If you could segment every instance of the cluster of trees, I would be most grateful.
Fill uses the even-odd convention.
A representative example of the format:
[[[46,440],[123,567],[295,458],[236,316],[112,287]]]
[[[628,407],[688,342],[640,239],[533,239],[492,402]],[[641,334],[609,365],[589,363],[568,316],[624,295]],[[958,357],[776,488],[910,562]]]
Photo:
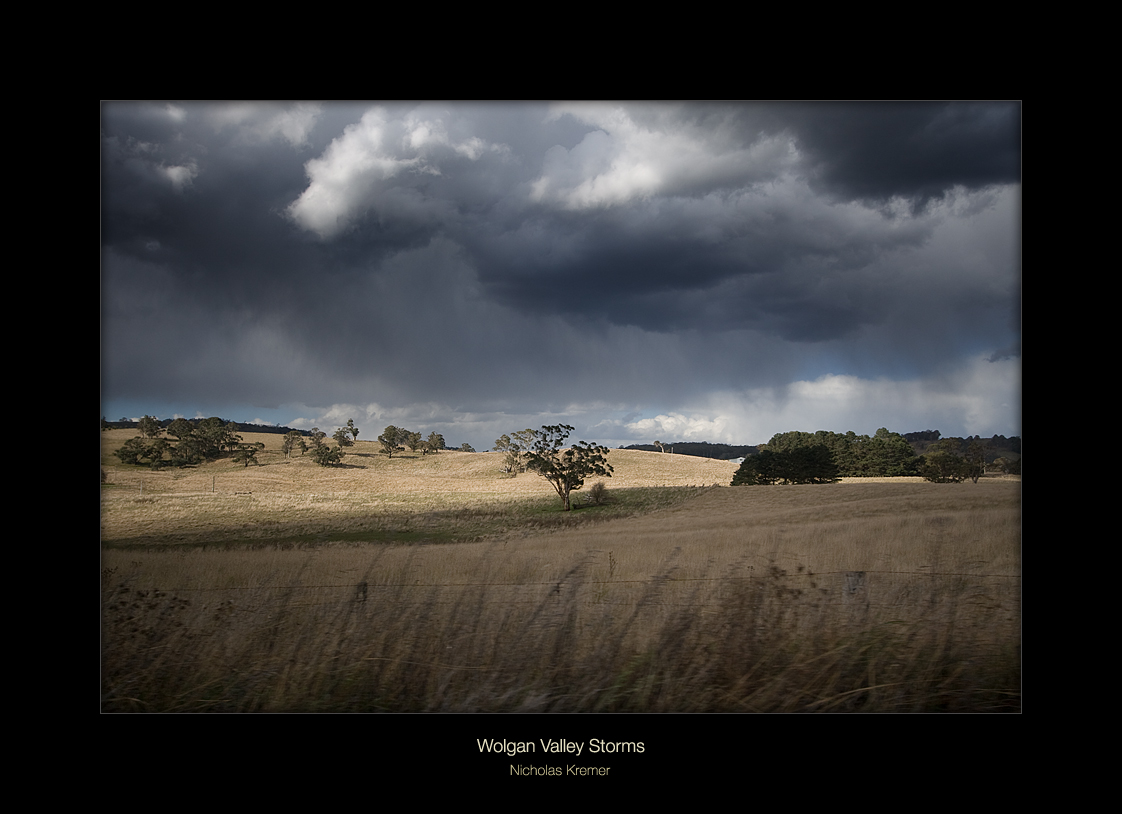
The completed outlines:
[[[126,442],[115,454],[124,464],[147,465],[154,469],[160,469],[167,466],[184,467],[229,456],[245,466],[257,462],[256,455],[264,447],[264,443],[245,443],[236,431],[236,425],[216,417],[193,421],[180,418],[168,423],[166,429],[155,417],[145,416],[136,424],[141,435]],[[168,438],[159,437],[162,432],[177,439],[174,443]]]
[[[967,439],[951,438],[941,439],[928,444],[923,454],[917,458],[917,472],[930,482],[962,482],[968,479],[975,483],[988,470],[999,470],[1006,474],[1021,475],[1020,438],[1015,436],[1009,439],[1002,436],[995,436],[991,439],[985,439],[975,436]],[[994,448],[1001,449],[1015,448],[1015,452],[1010,451],[1010,457],[993,455]]]
[[[991,437],[942,438],[939,429],[899,434],[881,428],[874,436],[859,436],[852,432],[841,434],[823,431],[816,433],[784,433],[773,438],[771,444],[756,446],[684,441],[668,442],[656,441],[652,444],[635,444],[620,448],[683,454],[714,459],[731,460],[755,455],[764,448],[787,449],[821,442],[830,448],[839,467],[841,476],[891,476],[905,474],[918,475],[921,464],[917,459],[938,443],[944,451],[966,457],[972,443],[977,442],[982,446],[987,466],[995,466],[1008,473],[1019,474],[1019,459],[1021,452],[1021,439],[1017,436],[1008,437],[996,434]]]
[[[413,452],[420,450],[423,456],[428,453],[446,449],[444,437],[440,434],[435,432],[430,433],[426,440],[421,433],[389,425],[378,439],[383,451],[391,458],[395,452],[404,451],[407,447]]]
[[[217,418],[161,420],[147,415],[135,423],[126,419],[111,423],[102,418],[102,429],[136,426],[140,435],[128,441],[114,453],[124,464],[148,466],[155,468],[191,466],[229,456],[245,466],[258,463],[256,455],[265,445],[259,442],[246,444],[238,433],[237,429],[248,427],[250,431],[280,432],[280,428],[243,425]],[[316,427],[309,432],[287,429],[281,448],[286,461],[297,448],[301,455],[308,454],[317,463],[325,467],[339,465],[345,455],[345,448],[353,446],[358,438],[359,432],[351,418],[344,427],[337,428],[332,436],[335,446],[326,443],[327,433]],[[422,455],[447,449],[444,438],[440,433],[432,432],[425,438],[421,433],[390,425],[378,439],[384,453],[390,456],[407,448]],[[460,447],[461,451],[476,452],[468,443]],[[165,432],[169,438],[160,437]]]
[[[317,464],[326,467],[339,465],[345,455],[344,448],[353,446],[358,437],[359,431],[354,425],[353,419],[349,419],[346,426],[337,428],[332,437],[338,446],[331,447],[324,441],[328,434],[317,427],[311,430],[309,442],[305,442],[299,432],[293,431],[287,434],[281,448],[287,459],[294,448],[299,447],[302,455],[308,453]]]
[[[494,450],[504,452],[504,471],[514,474],[524,471],[532,471],[544,478],[553,486],[562,502],[564,511],[571,511],[571,493],[582,488],[587,478],[592,476],[611,477],[614,470],[607,462],[608,448],[580,440],[563,450],[563,444],[575,427],[567,425],[549,425],[537,430],[528,429],[501,436],[496,442]],[[594,502],[601,503],[604,499],[604,489],[599,483]]]
[[[767,444],[760,447],[760,451],[786,452],[819,445],[826,447],[837,467],[837,477],[891,477],[917,474],[916,456],[908,442],[902,435],[881,427],[874,436],[858,435],[851,431],[843,434],[826,431],[819,431],[815,433],[795,432],[776,434]]]
[[[768,485],[777,483],[792,484],[815,484],[836,482],[839,478],[837,465],[829,448],[822,443],[782,450],[762,449],[757,455],[746,458],[734,475],[731,485]]]
[[[316,427],[311,430],[306,442],[303,433],[294,430],[288,432],[282,442],[282,451],[287,461],[293,450],[300,448],[301,455],[309,454],[315,463],[325,467],[339,465],[345,455],[344,448],[353,446],[360,432],[354,425],[353,420],[349,419],[346,426],[337,428],[332,437],[338,446],[332,447],[324,441],[328,434]]]
[[[955,451],[957,447],[953,439],[946,439],[932,444],[922,458],[920,473],[928,481],[940,483],[950,482],[959,483],[969,478],[975,483],[985,471],[986,464],[984,448],[979,441],[971,441],[964,456],[957,455]]]
[[[965,456],[971,444],[976,442],[981,445],[988,462],[992,462],[1001,457],[1011,460],[1018,460],[1021,454],[1021,438],[1017,436],[1008,437],[996,434],[988,438],[976,435],[963,438],[953,437],[942,438],[939,430],[926,430],[904,434],[904,438],[908,441],[916,455],[923,455],[934,445],[938,444],[944,449],[953,453]]]
[[[228,457],[246,467],[250,464],[260,465],[256,455],[266,446],[261,442],[248,443],[236,432],[238,425],[215,417],[199,420],[176,419],[169,422],[161,422],[149,415],[135,423],[141,435],[128,441],[114,453],[125,464],[146,465],[154,469],[191,466]],[[346,427],[337,429],[334,437],[339,446],[332,447],[325,443],[326,433],[314,427],[306,441],[304,432],[289,430],[282,441],[282,451],[286,459],[299,447],[301,454],[310,453],[314,461],[323,466],[337,465],[344,456],[343,447],[352,445],[358,434],[351,420]],[[160,438],[161,433],[165,433],[169,438]]]
[[[995,436],[989,444],[981,438],[938,440],[939,432],[930,430],[905,436],[880,428],[873,437],[820,431],[815,433],[791,432],[774,435],[766,445],[760,445],[758,454],[746,458],[734,477],[731,485],[749,485],[783,483],[829,483],[843,477],[887,477],[918,475],[932,482],[962,482],[969,478],[975,483],[986,470],[988,454],[992,454],[993,444],[1009,440]],[[1020,474],[1020,461],[999,457],[991,462],[1006,472]],[[922,444],[925,452],[918,456],[913,449],[916,443]],[[1015,438],[1019,450],[1019,438]]]
[[[344,446],[352,446],[354,442],[339,430],[333,437],[338,446],[331,447],[324,441],[327,433],[317,428],[313,428],[310,437],[310,444],[303,445],[316,463],[325,467],[339,465],[345,455]]]

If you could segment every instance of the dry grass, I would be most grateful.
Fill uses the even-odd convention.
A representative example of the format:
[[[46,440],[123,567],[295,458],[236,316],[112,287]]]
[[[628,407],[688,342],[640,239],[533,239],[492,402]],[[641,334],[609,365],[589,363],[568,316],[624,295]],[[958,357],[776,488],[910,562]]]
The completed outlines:
[[[406,453],[387,458],[372,442],[360,441],[349,450],[342,467],[324,468],[299,455],[286,462],[280,449],[282,435],[243,433],[244,440],[265,442],[259,466],[243,467],[225,459],[190,469],[157,471],[122,465],[112,453],[136,433],[128,429],[102,432],[102,462],[110,483],[102,489],[102,542],[107,546],[132,547],[171,543],[205,545],[253,542],[315,544],[333,541],[458,541],[482,539],[518,527],[530,528],[580,523],[643,512],[694,494],[683,487],[729,483],[737,465],[727,462],[618,449],[608,455],[616,474],[606,482],[613,501],[589,511],[562,513],[560,501],[544,479],[527,473],[512,478],[501,471],[502,454],[446,451],[433,455]],[[575,491],[573,499],[580,501],[584,493]]]
[[[302,548],[212,549],[158,546],[103,549],[103,706],[106,711],[285,710],[394,711],[1006,711],[1020,708],[1020,485],[1014,481],[943,485],[903,482],[684,490],[683,483],[727,483],[736,465],[651,453],[613,450],[611,490],[652,514],[599,514],[599,507],[570,514],[607,518],[593,525],[534,525],[560,502],[539,477],[502,478],[491,455],[453,453],[422,459],[361,458],[365,469],[331,471],[297,462],[235,472],[223,462],[194,473],[144,473],[147,503],[137,503],[136,473],[112,471],[118,486],[103,491],[103,523],[136,540],[147,530],[166,536],[169,523],[213,525],[220,537],[238,536],[235,525],[283,507],[311,528],[361,520],[362,505],[376,517],[451,522],[445,541],[467,538],[455,517],[480,502],[513,527],[485,541],[424,545],[328,543]],[[213,473],[261,479],[255,508],[239,511],[233,494],[189,492]],[[641,493],[670,488],[678,502],[641,502]],[[312,491],[326,476],[334,488]]]

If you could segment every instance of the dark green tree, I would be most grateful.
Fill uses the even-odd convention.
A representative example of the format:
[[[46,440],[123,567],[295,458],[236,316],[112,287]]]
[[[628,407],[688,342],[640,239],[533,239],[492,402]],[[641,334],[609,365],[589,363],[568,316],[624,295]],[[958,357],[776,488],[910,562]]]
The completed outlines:
[[[164,454],[171,448],[167,439],[136,437],[127,441],[114,453],[124,464],[140,466],[146,465],[155,469],[160,469],[173,462],[164,460]]]
[[[326,444],[321,444],[320,446],[311,448],[310,455],[315,462],[320,465],[325,467],[338,465],[345,455],[344,449],[337,446],[333,447]]]
[[[970,476],[970,464],[966,459],[951,451],[957,448],[957,443],[952,439],[943,439],[930,446],[928,450],[923,456],[923,463],[920,469],[920,475],[930,482],[941,483],[960,483]]]
[[[167,434],[172,435],[179,439],[189,436],[194,430],[193,424],[185,419],[181,418],[176,418],[170,423],[166,429]]]
[[[233,453],[233,463],[242,463],[246,469],[251,462],[255,465],[261,465],[256,456],[258,453],[265,448],[264,442],[254,442],[248,443],[244,442],[238,444]]]
[[[401,441],[401,435],[403,431],[393,425],[389,425],[385,429],[383,433],[378,439],[382,447],[382,451],[386,453],[388,457],[392,458],[393,453],[402,449],[400,445]]]
[[[608,448],[581,441],[563,450],[562,445],[575,428],[567,425],[544,426],[533,433],[534,441],[526,451],[527,469],[535,472],[543,477],[554,487],[563,503],[564,511],[571,510],[570,493],[583,487],[586,478],[592,476],[611,477],[614,470],[607,462]]]
[[[157,438],[163,430],[158,419],[153,416],[145,415],[139,421],[137,426],[140,433],[144,436],[150,438]]]
[[[743,485],[769,485],[775,482],[771,474],[771,461],[777,453],[765,449],[756,454],[745,458],[734,475],[730,485],[734,486]]]
[[[172,422],[168,429],[169,433],[177,436],[179,441],[171,453],[172,465],[179,466],[197,465],[205,461],[216,460],[234,451],[243,439],[236,432],[236,425],[232,422],[223,422],[219,417],[212,417],[192,423],[180,418]]]
[[[422,455],[432,451],[434,453],[445,448],[445,441],[442,435],[432,431],[422,447]]]
[[[405,430],[402,435],[402,443],[410,449],[414,453],[424,445],[424,439],[422,433],[418,431],[411,431]]]
[[[354,443],[350,436],[350,431],[347,427],[337,428],[333,436],[334,439],[340,447],[345,447],[352,446]]]
[[[314,427],[311,432],[309,450],[310,457],[318,464],[325,467],[339,464],[345,454],[341,446],[332,447],[325,442],[326,433]]]
[[[832,452],[826,444],[816,444],[811,446],[797,448],[787,453],[786,457],[787,470],[784,474],[784,482],[795,484],[820,484],[836,482],[838,478],[838,467],[834,460]]]
[[[821,430],[815,433],[791,432],[776,435],[763,447],[777,453],[793,453],[797,450],[823,446],[828,449],[837,467],[836,477],[879,477],[908,475],[915,474],[918,463],[911,446],[903,436],[881,427],[873,437],[858,435],[851,431],[844,434]]]
[[[823,444],[795,447],[779,451],[772,450],[769,444],[756,455],[747,457],[735,473],[731,485],[769,485],[781,482],[785,484],[819,484],[835,482],[838,478],[838,467],[829,448]]]
[[[967,465],[967,476],[971,479],[973,483],[977,483],[980,477],[985,471],[985,452],[984,448],[979,440],[972,440],[969,444],[965,458]]]

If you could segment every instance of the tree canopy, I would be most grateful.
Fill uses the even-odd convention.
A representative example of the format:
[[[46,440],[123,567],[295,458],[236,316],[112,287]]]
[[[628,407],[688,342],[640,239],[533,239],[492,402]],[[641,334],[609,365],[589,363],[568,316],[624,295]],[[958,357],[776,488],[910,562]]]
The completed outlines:
[[[571,510],[570,495],[571,491],[580,489],[584,484],[586,478],[592,476],[612,477],[613,467],[607,463],[608,448],[583,441],[578,442],[563,451],[561,446],[575,428],[566,425],[543,426],[539,431],[533,431],[533,441],[526,453],[527,468],[545,478],[556,490],[563,503],[564,511]]]
[[[759,449],[778,453],[819,446],[825,446],[837,467],[836,477],[891,477],[915,474],[917,462],[915,454],[907,440],[900,435],[881,427],[874,436],[858,435],[851,431],[843,434],[821,430],[814,433],[802,432],[789,432],[774,435],[770,441]]]
[[[445,440],[442,434],[437,433],[434,431],[429,434],[422,449],[422,455],[432,451],[434,453],[445,448]]]
[[[777,483],[792,484],[818,484],[835,482],[838,478],[838,468],[828,447],[822,444],[801,446],[786,450],[763,449],[758,455],[746,458],[735,474],[731,485],[769,485]]]
[[[508,435],[504,434],[495,441],[494,451],[504,452],[504,471],[516,475],[526,469],[525,454],[535,440],[535,431],[529,428]]]
[[[326,433],[317,428],[313,428],[311,436],[310,455],[317,464],[326,467],[338,465],[346,454],[341,446],[332,447],[325,443]]]
[[[960,483],[972,475],[973,466],[971,462],[953,452],[955,446],[950,439],[944,439],[932,445],[928,452],[924,455],[920,473],[927,481],[938,483]]]
[[[390,425],[385,428],[383,434],[377,438],[382,447],[382,451],[386,453],[391,459],[394,452],[405,449],[401,444],[402,437],[406,431],[398,428],[394,425]]]

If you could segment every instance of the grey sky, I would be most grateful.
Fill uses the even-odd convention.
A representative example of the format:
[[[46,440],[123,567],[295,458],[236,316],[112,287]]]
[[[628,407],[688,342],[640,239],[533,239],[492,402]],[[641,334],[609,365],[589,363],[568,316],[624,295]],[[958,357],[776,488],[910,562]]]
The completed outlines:
[[[784,430],[942,430],[944,434],[1020,434],[1020,105],[1011,103],[740,104],[314,103],[261,104],[116,102],[102,106],[102,413],[108,417],[199,415],[330,429],[352,418],[369,439],[391,422],[488,449],[500,433],[562,421],[577,426],[577,437],[614,445],[665,439],[757,444]]]

